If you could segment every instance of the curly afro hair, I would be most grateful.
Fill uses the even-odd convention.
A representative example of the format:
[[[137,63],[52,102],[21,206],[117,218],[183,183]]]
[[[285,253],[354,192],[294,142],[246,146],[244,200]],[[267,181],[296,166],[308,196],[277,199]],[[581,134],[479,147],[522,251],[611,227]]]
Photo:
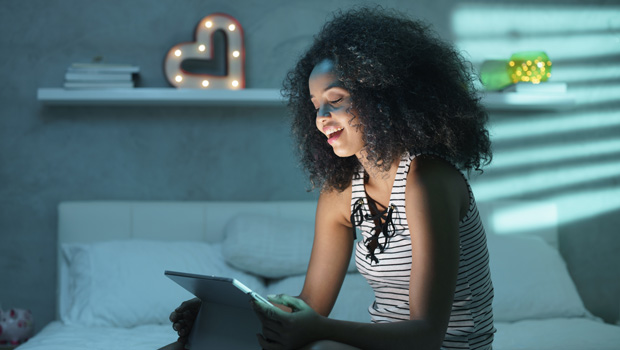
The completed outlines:
[[[368,160],[385,170],[407,151],[413,154],[433,153],[451,162],[459,169],[469,172],[473,169],[481,171],[481,167],[489,163],[492,157],[489,136],[485,126],[488,116],[475,91],[471,66],[452,46],[444,42],[425,24],[412,20],[397,12],[384,9],[364,7],[336,13],[314,38],[314,42],[288,74],[284,82],[283,94],[288,100],[288,106],[293,115],[292,128],[294,138],[298,145],[302,165],[308,173],[313,188],[319,187],[325,190],[343,190],[348,187],[360,164],[355,156],[340,158],[333,151],[315,125],[316,111],[311,101],[308,83],[309,76],[315,65],[325,59],[333,61],[335,74],[349,92],[361,126]]]

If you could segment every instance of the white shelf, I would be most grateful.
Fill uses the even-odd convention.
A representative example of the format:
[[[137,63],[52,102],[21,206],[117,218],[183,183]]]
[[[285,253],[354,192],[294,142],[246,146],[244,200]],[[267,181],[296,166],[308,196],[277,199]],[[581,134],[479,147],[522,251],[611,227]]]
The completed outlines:
[[[37,99],[47,105],[126,106],[223,106],[284,106],[285,102],[278,89],[203,90],[199,89],[156,88],[108,89],[73,90],[61,88],[39,88],[37,92]],[[575,96],[568,94],[537,94],[518,92],[488,92],[483,95],[482,102],[489,110],[559,110],[572,108],[575,104]]]
[[[526,110],[562,110],[569,109],[575,106],[576,100],[573,94],[561,93],[544,93],[504,92],[487,92],[483,94],[481,102],[489,110],[523,111]]]
[[[37,92],[37,99],[47,105],[75,105],[108,106],[160,106],[164,105],[175,106],[284,106],[284,101],[278,89],[203,90],[199,89],[153,88],[83,89],[39,88]]]

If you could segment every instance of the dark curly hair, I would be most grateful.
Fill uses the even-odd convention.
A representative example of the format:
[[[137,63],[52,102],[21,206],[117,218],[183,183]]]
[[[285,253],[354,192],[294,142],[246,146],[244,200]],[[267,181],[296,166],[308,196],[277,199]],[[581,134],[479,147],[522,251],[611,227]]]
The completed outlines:
[[[320,186],[325,190],[345,190],[360,165],[355,156],[340,158],[333,151],[315,125],[316,111],[311,101],[308,83],[309,76],[315,65],[325,59],[333,60],[335,74],[349,92],[359,121],[363,128],[363,139],[368,160],[386,170],[407,151],[413,154],[432,153],[445,158],[461,170],[479,170],[491,161],[492,156],[488,132],[485,127],[488,117],[475,92],[471,65],[450,45],[444,42],[425,24],[412,20],[397,12],[379,7],[371,8],[363,7],[335,13],[314,38],[314,42],[288,74],[284,82],[283,94],[293,115],[292,128],[294,139],[298,143],[301,162],[309,174],[313,189]]]

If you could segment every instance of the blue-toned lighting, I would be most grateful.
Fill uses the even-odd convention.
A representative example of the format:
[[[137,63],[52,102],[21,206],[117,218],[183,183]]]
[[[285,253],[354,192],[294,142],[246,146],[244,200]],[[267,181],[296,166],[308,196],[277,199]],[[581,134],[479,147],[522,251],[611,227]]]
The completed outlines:
[[[589,182],[607,179],[616,178],[620,176],[620,159],[615,161],[602,162],[585,166],[581,165],[566,167],[556,167],[551,170],[539,171],[528,173],[520,173],[519,176],[503,178],[495,180],[486,178],[484,181],[480,181],[472,184],[477,198],[482,201],[487,201],[530,194],[542,191],[557,189],[568,186],[587,184]]]
[[[584,142],[565,143],[546,146],[520,147],[516,150],[499,152],[494,158],[490,168],[494,170],[503,168],[527,165],[539,165],[548,162],[582,159],[594,156],[602,156],[617,153],[620,158],[620,137]]]

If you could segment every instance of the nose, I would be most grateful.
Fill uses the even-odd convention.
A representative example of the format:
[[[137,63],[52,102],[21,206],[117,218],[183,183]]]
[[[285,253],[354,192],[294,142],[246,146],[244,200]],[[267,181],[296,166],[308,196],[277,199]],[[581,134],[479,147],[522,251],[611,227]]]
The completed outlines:
[[[331,110],[330,106],[326,104],[322,104],[319,108],[317,112],[317,118],[326,117],[331,117]]]

